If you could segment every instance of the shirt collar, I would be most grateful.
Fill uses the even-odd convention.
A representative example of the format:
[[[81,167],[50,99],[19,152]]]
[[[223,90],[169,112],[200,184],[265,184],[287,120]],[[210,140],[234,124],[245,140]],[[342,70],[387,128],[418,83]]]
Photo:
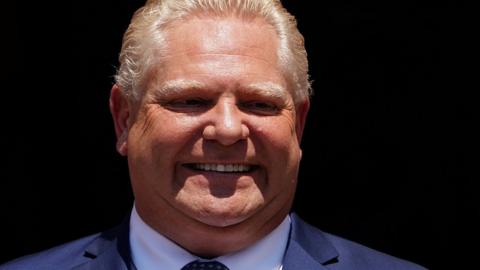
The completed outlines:
[[[186,264],[192,261],[200,258],[190,253],[172,241],[157,232],[143,221],[137,212],[134,205],[130,219],[130,233],[129,237],[133,262],[138,270],[169,269],[180,269]],[[287,246],[290,231],[291,223],[290,217],[288,215],[281,224],[266,236],[251,246],[243,250],[216,258],[215,260],[220,261],[232,270],[252,269],[259,270],[277,270],[281,269],[282,260]]]

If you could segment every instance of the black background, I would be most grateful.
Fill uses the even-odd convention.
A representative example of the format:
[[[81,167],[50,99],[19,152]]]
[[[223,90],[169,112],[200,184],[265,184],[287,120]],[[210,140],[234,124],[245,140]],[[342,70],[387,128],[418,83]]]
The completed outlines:
[[[470,18],[459,4],[428,6],[405,2],[397,5],[370,5],[345,1],[284,1],[285,6],[296,16],[306,42],[315,93],[302,144],[304,155],[295,205],[295,210],[308,221],[325,230],[434,269],[459,269],[468,265],[475,249],[469,248],[474,227],[471,218],[480,213],[472,174],[474,131],[479,119],[473,117],[474,87],[468,85],[470,56],[469,52]],[[133,13],[144,1],[111,0],[55,2],[47,1],[24,1],[2,7],[2,89],[0,98],[2,107],[1,147],[4,157],[0,173],[1,245],[0,262],[40,250],[109,228],[121,221],[130,208],[133,198],[130,190],[126,161],[115,152],[115,138],[108,108],[108,99],[123,34]]]

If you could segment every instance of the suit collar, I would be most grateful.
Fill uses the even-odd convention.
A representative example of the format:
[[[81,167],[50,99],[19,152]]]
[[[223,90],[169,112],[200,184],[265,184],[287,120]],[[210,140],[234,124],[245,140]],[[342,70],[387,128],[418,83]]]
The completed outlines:
[[[328,269],[324,266],[334,262],[335,262],[339,254],[330,241],[326,238],[324,234],[317,229],[307,224],[299,218],[296,214],[292,213],[291,215],[292,219],[292,228],[289,243],[285,255],[283,266],[284,270],[304,269],[305,270],[314,269],[318,270],[323,269]]]
[[[292,229],[290,233],[288,245],[285,254],[283,265],[283,270],[292,270],[299,269],[308,270],[313,269],[317,270],[328,269],[324,266],[335,261],[338,256],[338,252],[322,232],[301,220],[296,214],[292,213]],[[129,219],[130,215],[128,215],[119,226],[103,233],[85,249],[84,256],[93,259],[74,268],[76,270],[136,270],[131,257],[129,238]]]
[[[75,270],[136,270],[131,258],[129,239],[129,219],[130,215],[129,213],[119,226],[107,231],[101,233],[99,237],[90,243],[85,250],[84,256],[93,259],[72,269]]]

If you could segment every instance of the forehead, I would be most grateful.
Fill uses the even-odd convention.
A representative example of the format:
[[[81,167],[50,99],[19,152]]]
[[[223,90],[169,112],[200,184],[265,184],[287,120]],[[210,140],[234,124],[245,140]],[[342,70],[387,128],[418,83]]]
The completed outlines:
[[[278,54],[278,46],[279,40],[274,28],[262,18],[240,18],[233,16],[226,17],[210,16],[202,15],[171,23],[165,31],[166,48],[155,71],[153,88],[157,90],[168,81],[195,81],[209,88],[215,88],[225,90],[243,89],[247,86],[264,84],[278,85],[277,89],[282,89],[287,93],[287,84],[283,73],[280,68]]]
[[[169,54],[192,52],[198,53],[229,54],[239,54],[257,57],[262,56],[263,60],[268,61],[274,60],[277,65],[278,59],[277,53],[279,40],[277,35],[275,29],[262,18],[253,17],[251,18],[242,18],[232,15],[226,17],[210,16],[206,14],[191,17],[170,24],[166,32],[167,48]]]

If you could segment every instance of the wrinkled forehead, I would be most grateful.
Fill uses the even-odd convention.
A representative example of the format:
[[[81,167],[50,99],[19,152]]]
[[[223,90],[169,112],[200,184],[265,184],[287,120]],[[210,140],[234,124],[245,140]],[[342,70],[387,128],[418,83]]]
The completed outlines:
[[[260,53],[265,61],[275,61],[270,64],[275,65],[279,65],[278,47],[279,49],[279,38],[273,26],[267,23],[265,19],[258,17],[249,17],[245,18],[232,15],[226,16],[199,14],[200,15],[191,16],[184,19],[175,21],[168,25],[165,32],[165,45],[167,54],[174,54],[179,52],[192,51],[215,54],[232,54],[255,55],[257,58]],[[200,32],[202,34],[202,38],[197,37]]]

